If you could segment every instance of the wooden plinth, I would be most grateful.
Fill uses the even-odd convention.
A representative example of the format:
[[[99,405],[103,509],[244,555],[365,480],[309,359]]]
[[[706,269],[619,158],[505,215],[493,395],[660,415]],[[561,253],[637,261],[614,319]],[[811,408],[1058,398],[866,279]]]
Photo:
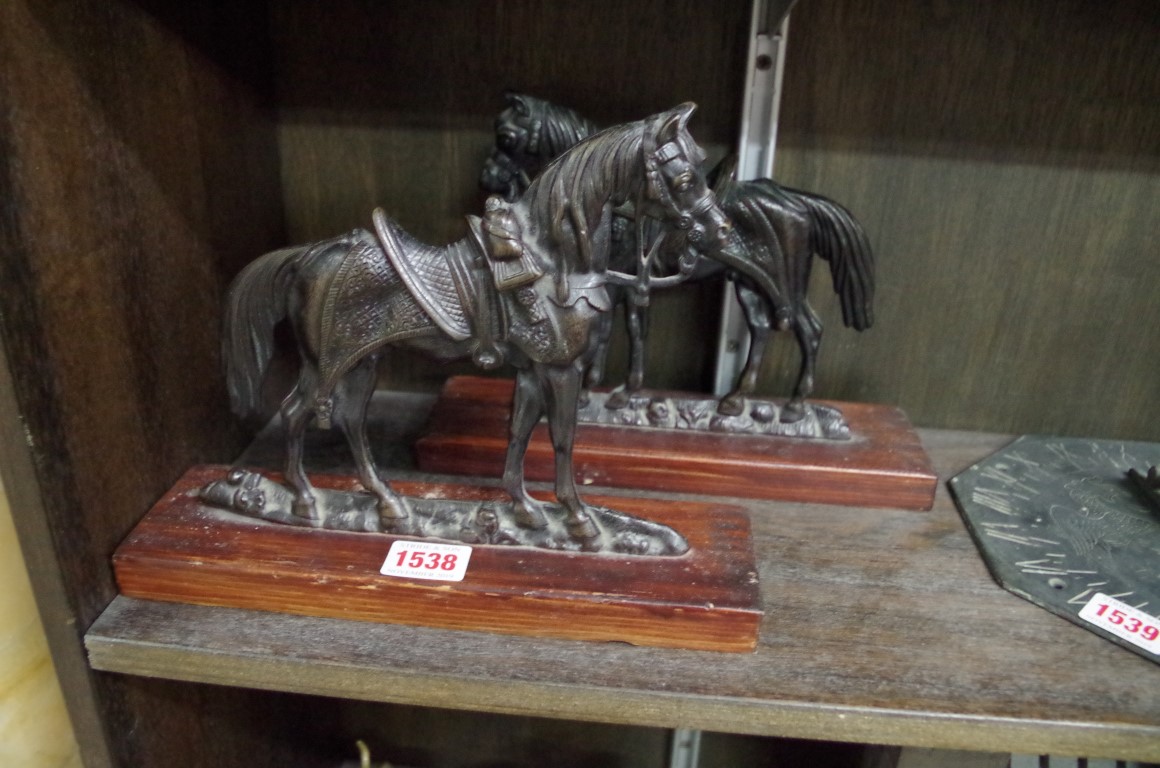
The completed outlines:
[[[580,483],[638,489],[857,506],[931,510],[938,480],[917,435],[903,412],[896,407],[857,403],[823,403],[841,409],[854,436],[849,442],[608,426],[580,425],[573,453]],[[501,475],[506,452],[512,381],[474,377],[449,378],[436,404],[426,431],[415,446],[420,467],[427,472],[485,476]],[[528,479],[551,480],[554,476],[554,456],[545,423],[535,429],[525,466]]]
[[[120,590],[126,596],[194,604],[266,610],[314,616],[583,640],[622,641],[639,645],[739,652],[754,650],[762,614],[747,515],[739,509],[722,505],[613,498],[590,501],[669,525],[684,535],[692,549],[681,557],[637,557],[557,552],[524,547],[475,546],[465,579],[459,583],[407,580],[378,573],[396,536],[308,529],[264,522],[203,505],[195,495],[198,488],[225,475],[225,467],[205,466],[192,468],[148,514],[115,552],[113,563]],[[489,499],[502,498],[495,489],[398,482],[396,489],[405,495]],[[320,488],[357,489],[357,481],[347,477],[322,476],[313,479]]]

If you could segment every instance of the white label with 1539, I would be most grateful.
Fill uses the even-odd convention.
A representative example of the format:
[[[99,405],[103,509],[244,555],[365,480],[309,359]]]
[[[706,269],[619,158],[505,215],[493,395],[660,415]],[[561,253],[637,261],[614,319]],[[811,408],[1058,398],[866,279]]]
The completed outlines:
[[[1079,617],[1096,626],[1154,654],[1160,654],[1160,620],[1143,611],[1106,594],[1099,593],[1092,597],[1080,612]]]

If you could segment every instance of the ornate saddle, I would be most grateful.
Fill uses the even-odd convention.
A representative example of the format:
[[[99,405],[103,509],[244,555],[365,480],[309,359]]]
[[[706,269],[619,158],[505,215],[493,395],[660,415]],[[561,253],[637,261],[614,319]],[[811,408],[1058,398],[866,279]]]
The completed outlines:
[[[375,231],[384,253],[407,288],[423,309],[443,332],[456,341],[465,340],[472,335],[469,314],[464,302],[465,286],[459,285],[467,276],[462,274],[464,266],[459,259],[449,259],[445,256],[452,248],[431,246],[418,241],[386,216],[382,208],[376,208],[372,215]]]
[[[503,355],[495,341],[506,336],[506,322],[499,299],[489,285],[488,271],[480,257],[481,246],[470,239],[444,247],[432,246],[419,242],[386,216],[382,209],[376,209],[372,215],[375,231],[384,253],[403,283],[422,309],[447,336],[456,341],[474,338],[473,361],[487,370],[503,363]],[[478,219],[468,218],[474,233],[478,230]]]

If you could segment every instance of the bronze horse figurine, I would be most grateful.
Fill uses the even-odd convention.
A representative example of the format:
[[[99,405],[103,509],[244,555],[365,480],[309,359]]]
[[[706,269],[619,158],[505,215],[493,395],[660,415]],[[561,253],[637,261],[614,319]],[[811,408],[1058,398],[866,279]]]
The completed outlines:
[[[575,486],[572,451],[583,365],[593,326],[611,307],[606,284],[636,277],[608,271],[613,208],[631,201],[637,212],[672,223],[692,247],[711,254],[729,238],[730,225],[699,170],[704,154],[686,130],[694,105],[688,104],[641,121],[612,128],[581,141],[549,165],[514,203],[490,198],[484,218],[469,217],[470,236],[443,247],[421,244],[376,209],[373,232],[360,229],[329,240],[266,253],[240,272],[229,289],[223,334],[228,386],[234,411],[243,416],[259,409],[263,379],[274,350],[275,326],[288,320],[301,359],[297,381],[280,406],[287,440],[286,478],[294,490],[293,514],[317,520],[316,499],[302,464],[304,432],[312,417],[324,428],[336,423],[349,441],[362,485],[376,497],[380,528],[403,533],[417,532],[407,504],[377,473],[364,423],[380,357],[388,345],[410,346],[442,359],[472,356],[477,364],[489,368],[508,360],[517,370],[503,485],[512,498],[515,520],[529,528],[545,527],[544,503],[531,499],[524,485],[523,460],[533,427],[546,413],[556,458],[556,498],[566,510],[565,525],[580,540],[600,534]]]
[[[771,330],[793,330],[801,352],[801,365],[791,399],[782,411],[782,419],[791,420],[804,416],[804,400],[813,394],[816,362],[822,336],[822,323],[806,298],[814,254],[829,262],[834,290],[840,299],[844,324],[861,332],[873,324],[874,257],[862,227],[844,207],[820,195],[783,187],[768,179],[742,182],[734,181],[735,170],[727,161],[709,174],[721,205],[734,224],[734,236],[729,247],[699,265],[690,279],[704,279],[724,273],[732,280],[750,332],[751,342],[746,364],[734,389],[719,402],[718,410],[725,415],[739,415],[746,397],[754,392]],[[572,110],[530,96],[507,93],[507,106],[495,120],[495,146],[481,173],[480,184],[486,190],[504,194],[508,200],[517,199],[527,180],[534,177],[555,155],[567,149],[566,141],[596,127]],[[642,386],[647,329],[646,298],[627,290],[615,296],[624,303],[630,338],[630,369],[627,382],[608,403],[613,407],[625,404],[630,394]],[[614,252],[613,263],[620,268],[632,268],[631,255],[639,246],[631,242],[631,225],[621,225],[629,243]],[[600,354],[595,354],[586,383],[592,387],[600,382],[603,362]],[[663,269],[668,268],[677,251],[665,247],[655,262]]]

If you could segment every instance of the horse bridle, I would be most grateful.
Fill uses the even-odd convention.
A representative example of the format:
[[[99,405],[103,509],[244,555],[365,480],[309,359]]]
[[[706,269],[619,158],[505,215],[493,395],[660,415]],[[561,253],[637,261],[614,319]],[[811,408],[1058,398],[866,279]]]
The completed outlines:
[[[526,169],[513,158],[510,150],[503,147],[501,143],[497,142],[497,151],[492,153],[492,161],[508,174],[508,179],[517,179],[521,187],[521,192],[530,186],[531,180]],[[543,130],[543,120],[539,118],[530,118],[527,128],[519,127],[526,140],[524,147],[520,150],[522,154],[532,157],[538,156]],[[517,137],[515,131],[507,132],[513,139]]]
[[[534,156],[538,154],[541,137],[543,130],[543,119],[531,118],[529,127],[526,132],[528,138],[528,142],[524,152]]]
[[[694,221],[716,204],[714,193],[706,187],[704,194],[698,197],[687,211],[680,209],[664,182],[660,170],[661,166],[683,155],[683,150],[675,139],[656,148],[645,159],[647,187],[640,191],[635,208],[638,251],[638,268],[635,276],[612,270],[607,271],[608,282],[634,288],[638,294],[638,304],[645,305],[651,287],[663,288],[683,282],[691,274],[700,256],[694,253],[691,259],[685,254],[680,257],[680,270],[678,274],[654,279],[651,275],[652,264],[666,234],[662,232],[655,237],[646,254],[644,247],[643,203],[646,197],[659,206],[678,229],[685,231],[691,228]],[[686,235],[689,240],[694,242],[699,239]]]
[[[687,230],[691,228],[695,220],[716,204],[715,196],[707,186],[705,192],[695,200],[692,206],[686,211],[678,207],[662,177],[660,167],[677,158],[685,156],[682,149],[674,139],[662,145],[645,158],[646,169],[648,198],[657,204],[664,212],[668,220],[673,221],[678,229]],[[699,238],[689,237],[694,242]]]
[[[518,180],[521,187],[520,191],[525,190],[530,186],[531,181],[525,169],[518,163],[504,150],[498,149],[492,153],[491,160],[496,165],[505,173],[508,181],[514,180]]]

